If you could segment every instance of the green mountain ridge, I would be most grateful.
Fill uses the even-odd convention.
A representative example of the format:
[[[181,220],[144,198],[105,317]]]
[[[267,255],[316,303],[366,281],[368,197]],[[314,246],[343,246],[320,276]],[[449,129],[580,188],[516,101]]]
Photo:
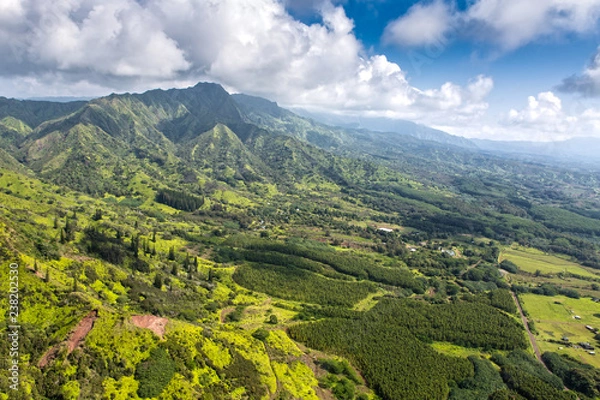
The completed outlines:
[[[19,264],[21,345],[19,393],[11,392],[8,369],[0,370],[0,399],[286,399],[394,400],[519,398],[542,399],[598,396],[596,367],[552,356],[561,376],[551,374],[525,351],[529,345],[509,290],[534,296],[564,295],[586,304],[600,292],[599,179],[595,172],[506,159],[443,143],[423,141],[408,135],[331,127],[297,115],[264,99],[227,93],[220,85],[200,83],[192,88],[117,95],[65,105],[4,100],[0,122],[0,262]],[[518,254],[547,253],[578,267],[553,276],[541,268],[506,262],[501,255],[509,248]],[[0,360],[10,360],[6,341],[0,342]],[[580,337],[593,343],[595,335],[581,325]],[[0,297],[1,310],[9,309],[8,296]],[[0,320],[0,331],[5,335],[8,324]]]

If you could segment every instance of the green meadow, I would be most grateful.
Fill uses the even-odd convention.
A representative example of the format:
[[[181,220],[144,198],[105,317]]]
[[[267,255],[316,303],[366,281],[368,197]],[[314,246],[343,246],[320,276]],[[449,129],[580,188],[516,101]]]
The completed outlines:
[[[600,273],[588,269],[566,259],[552,255],[547,254],[539,250],[535,249],[518,246],[512,246],[503,250],[500,256],[500,260],[508,260],[514,263],[522,270],[533,274],[537,271],[546,275],[551,274],[568,273],[593,278],[600,278]]]

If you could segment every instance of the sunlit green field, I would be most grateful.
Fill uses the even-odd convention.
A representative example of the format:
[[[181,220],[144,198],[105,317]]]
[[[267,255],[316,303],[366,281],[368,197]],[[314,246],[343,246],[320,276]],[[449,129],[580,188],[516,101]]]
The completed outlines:
[[[583,362],[600,367],[600,355],[591,355],[585,350],[566,347],[561,344],[548,342],[548,340],[560,341],[563,336],[567,336],[571,343],[588,342],[595,346],[594,334],[584,326],[600,327],[600,318],[593,315],[600,313],[600,304],[594,302],[589,298],[574,299],[563,296],[556,296],[552,297],[532,294],[522,294],[520,298],[524,309],[528,312],[531,319],[535,322],[535,326],[538,332],[537,342],[542,352],[550,351],[567,354]],[[576,314],[582,319],[575,319]]]
[[[589,269],[585,268],[580,265],[556,256],[546,254],[538,250],[519,246],[513,246],[502,251],[500,258],[502,260],[506,259],[514,263],[522,270],[526,272],[533,273],[539,270],[543,274],[548,274],[569,273],[587,277],[600,278],[600,273],[590,271]]]
[[[445,354],[450,356],[461,357],[468,357],[472,355],[478,356],[484,354],[486,354],[477,349],[468,348],[456,345],[451,343],[445,342],[433,342],[431,345],[434,349],[440,353]]]

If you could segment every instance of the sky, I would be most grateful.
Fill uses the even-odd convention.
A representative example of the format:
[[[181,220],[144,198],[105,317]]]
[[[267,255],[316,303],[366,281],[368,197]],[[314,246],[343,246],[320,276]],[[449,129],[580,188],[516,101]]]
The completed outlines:
[[[437,0],[415,1],[393,0],[54,0],[1,0],[0,5],[0,96],[22,98],[67,96],[88,97],[127,92],[140,92],[155,88],[189,87],[200,81],[221,83],[227,90],[265,97],[283,106],[352,117],[385,117],[409,120],[462,136],[487,139],[550,141],[582,136],[600,137],[600,0]]]

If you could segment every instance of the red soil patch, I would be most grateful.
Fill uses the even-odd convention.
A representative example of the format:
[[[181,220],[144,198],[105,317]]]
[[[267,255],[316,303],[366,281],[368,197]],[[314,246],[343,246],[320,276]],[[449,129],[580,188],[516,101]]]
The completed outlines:
[[[149,329],[162,339],[165,333],[165,329],[168,319],[154,316],[152,315],[135,315],[137,316],[132,316],[131,320],[134,325],[141,328]]]
[[[55,358],[63,344],[66,344],[68,354],[72,353],[84,340],[93,327],[95,321],[98,317],[97,311],[93,310],[85,316],[69,334],[66,340],[56,345],[47,351],[40,360],[38,364],[39,368],[44,368],[46,366]]]

